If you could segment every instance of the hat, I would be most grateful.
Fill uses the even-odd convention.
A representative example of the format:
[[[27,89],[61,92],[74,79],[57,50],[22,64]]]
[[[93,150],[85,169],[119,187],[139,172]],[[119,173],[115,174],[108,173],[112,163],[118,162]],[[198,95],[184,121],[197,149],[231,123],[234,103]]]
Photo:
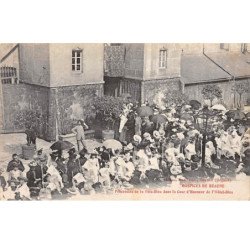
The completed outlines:
[[[68,152],[69,154],[73,154],[77,151],[76,150],[75,148],[71,148]]]
[[[42,162],[46,162],[47,160],[48,159],[44,156],[45,157],[41,157],[40,160]]]
[[[91,151],[90,153],[91,157],[93,155],[98,155],[98,153],[96,149],[95,149]]]
[[[29,163],[29,167],[36,167],[37,165],[38,164],[34,161],[33,161]]]
[[[160,132],[159,130],[160,136],[164,137],[165,135],[165,131],[164,130],[160,130]]]
[[[120,153],[120,149],[111,149],[112,155],[114,156],[118,156]]]
[[[172,137],[171,138],[172,140],[177,138],[177,136],[178,135],[174,134],[170,136]]]
[[[137,135],[134,135],[133,138],[134,141],[140,143],[142,140],[141,136]]]
[[[152,156],[152,151],[151,150],[147,150],[146,153],[147,156]]]
[[[86,148],[82,148],[84,149],[80,150],[79,155],[83,156],[87,153],[87,149]]]
[[[133,147],[132,143],[129,143],[128,145],[124,147],[124,151],[130,151],[134,148]]]
[[[245,157],[246,156],[250,156],[250,149],[246,149],[244,152]]]
[[[200,159],[198,155],[192,155],[191,158],[192,161],[195,162],[199,162],[200,160]]]
[[[147,139],[152,137],[151,136],[149,133],[145,132],[143,135],[143,138]]]
[[[155,130],[154,132],[153,130],[153,137],[157,139],[160,139],[161,135],[160,135],[159,131]]]
[[[125,161],[120,157],[119,156],[115,162],[116,164],[121,166],[125,165]]]

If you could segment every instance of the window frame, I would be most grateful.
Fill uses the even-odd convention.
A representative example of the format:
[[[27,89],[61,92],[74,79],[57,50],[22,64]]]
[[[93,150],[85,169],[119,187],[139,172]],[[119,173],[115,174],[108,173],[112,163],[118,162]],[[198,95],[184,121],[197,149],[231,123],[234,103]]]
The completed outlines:
[[[71,58],[71,71],[74,73],[83,73],[83,50],[79,48],[75,49],[72,49]],[[79,65],[79,70],[78,68]],[[79,52],[79,56],[78,54]],[[79,63],[78,61],[79,59]]]
[[[166,69],[167,67],[167,62],[168,50],[164,48],[161,48],[159,51],[159,69]]]

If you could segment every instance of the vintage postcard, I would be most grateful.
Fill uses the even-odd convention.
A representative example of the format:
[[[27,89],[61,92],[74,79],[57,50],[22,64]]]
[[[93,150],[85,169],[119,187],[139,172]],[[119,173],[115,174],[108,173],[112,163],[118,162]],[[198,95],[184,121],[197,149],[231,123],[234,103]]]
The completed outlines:
[[[212,44],[170,43],[14,43],[1,43],[0,49],[0,200],[245,200],[250,200],[250,43],[216,43]]]

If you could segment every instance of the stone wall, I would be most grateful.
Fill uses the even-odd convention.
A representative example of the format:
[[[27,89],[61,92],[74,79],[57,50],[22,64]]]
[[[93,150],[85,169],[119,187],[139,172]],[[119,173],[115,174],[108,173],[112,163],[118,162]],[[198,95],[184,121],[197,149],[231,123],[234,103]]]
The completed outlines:
[[[181,83],[179,79],[180,78],[174,78],[172,79],[165,79],[157,80],[143,81],[142,84],[142,91],[141,100],[142,102],[147,101],[151,104],[152,104],[155,97],[155,96],[161,92],[163,92],[175,90],[180,90],[181,92],[182,86],[181,88]]]
[[[50,137],[54,139],[56,138],[58,134],[65,134],[70,133],[72,128],[76,125],[77,120],[82,119],[86,119],[88,123],[90,121],[94,114],[92,106],[95,97],[103,95],[103,84],[91,84],[62,87],[55,88],[51,89],[50,98],[50,113],[56,115],[50,117],[50,123],[54,125],[51,126],[51,130]]]
[[[130,43],[132,44],[124,44],[125,48],[125,68],[124,77],[126,78],[141,79],[143,78],[144,62],[144,44],[138,44],[140,43],[134,44]]]
[[[124,65],[125,47],[122,45],[106,45],[104,48],[104,65],[105,75],[111,77],[122,77],[124,74]]]
[[[33,112],[35,111],[41,117],[38,123],[38,127],[37,128],[40,136],[44,138],[47,132],[48,102],[49,99],[48,94],[48,88],[43,87],[29,84],[2,84],[3,96],[3,104],[4,110],[3,115],[4,119],[3,130],[6,132],[10,132],[23,131],[25,128],[24,120],[25,121],[24,117],[29,111]]]
[[[232,81],[223,81],[225,82],[220,82],[214,83],[222,89],[222,96],[223,104],[229,109],[236,107],[235,103],[239,102],[239,97],[236,93],[235,97],[234,94],[232,90],[233,85]],[[198,84],[186,85],[184,91],[187,96],[188,94],[189,99],[199,100],[202,103],[210,104],[209,103],[203,99],[202,92],[203,87],[208,84],[213,84],[211,83],[200,83]],[[249,94],[245,93],[242,96],[242,104],[245,105],[247,101],[247,98]],[[214,104],[219,103],[221,103],[221,100],[214,100]],[[244,82],[247,80],[236,80],[236,82]]]
[[[4,128],[3,129],[4,132],[15,132],[24,131],[25,129],[24,119],[20,119],[20,115],[24,116],[29,111],[34,112],[40,116],[42,120],[38,120],[37,126],[39,137],[49,141],[52,141],[57,139],[58,134],[69,133],[77,120],[85,118],[90,119],[93,114],[92,110],[91,110],[93,102],[95,96],[103,95],[103,84],[90,84],[78,86],[73,86],[53,88],[48,88],[24,83],[15,85],[9,84],[3,85]]]

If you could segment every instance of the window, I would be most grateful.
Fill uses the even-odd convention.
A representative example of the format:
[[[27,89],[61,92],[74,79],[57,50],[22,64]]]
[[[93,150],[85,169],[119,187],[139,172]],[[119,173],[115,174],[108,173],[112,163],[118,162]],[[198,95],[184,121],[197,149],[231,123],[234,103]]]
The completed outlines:
[[[229,49],[229,44],[227,43],[220,43],[220,49],[223,49],[228,51]]]
[[[161,49],[159,53],[159,68],[167,68],[167,50],[165,49]]]
[[[0,67],[0,80],[2,83],[3,84],[16,84],[18,83],[17,70],[17,69],[11,66],[4,66]]]
[[[77,72],[82,72],[82,50],[80,49],[74,49],[76,50],[72,50],[72,71]]]

